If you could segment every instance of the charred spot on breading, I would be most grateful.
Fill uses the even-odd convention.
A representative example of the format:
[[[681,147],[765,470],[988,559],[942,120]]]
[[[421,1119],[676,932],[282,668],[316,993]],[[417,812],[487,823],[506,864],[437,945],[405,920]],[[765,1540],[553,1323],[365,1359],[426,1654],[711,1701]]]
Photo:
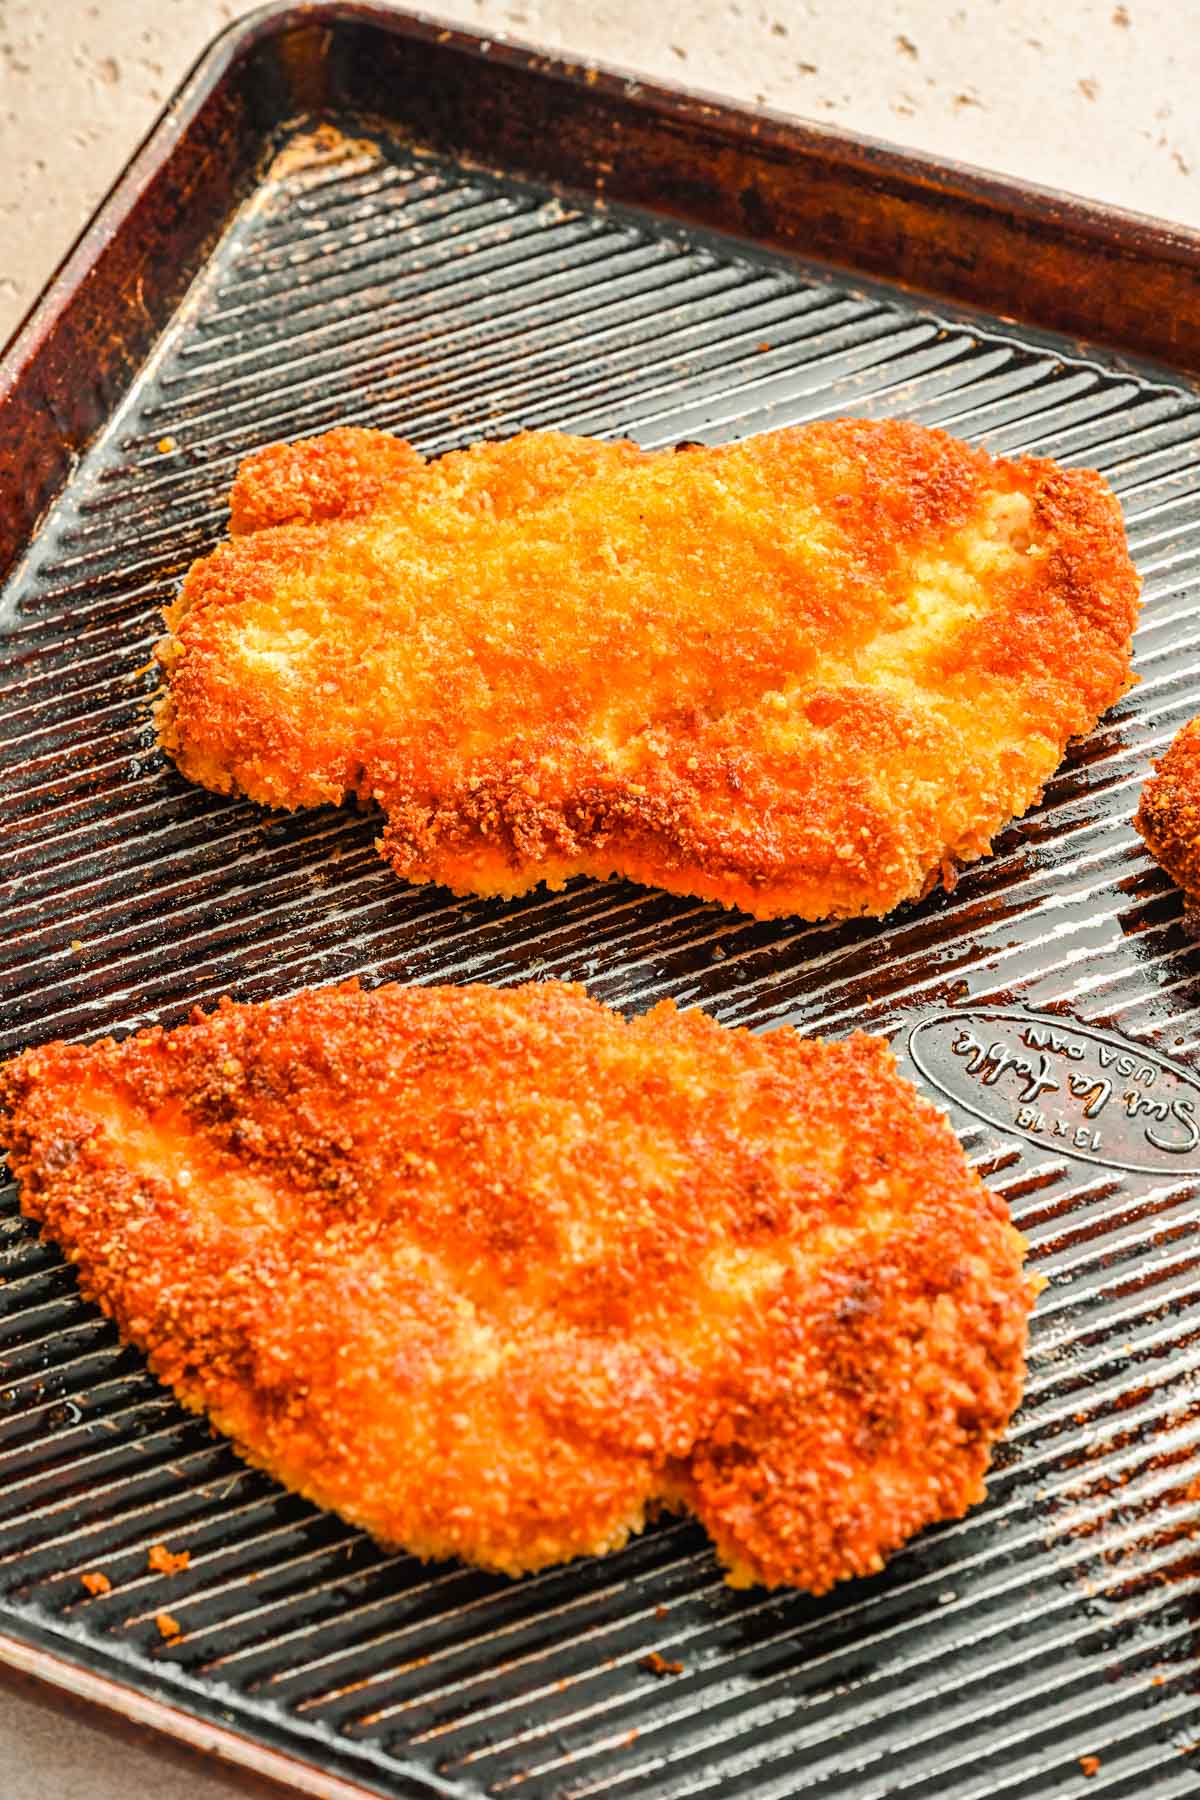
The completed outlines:
[[[1005,1208],[973,1172],[944,1118],[902,1079],[881,1040],[806,1041],[787,1027],[756,1036],[666,1003],[628,1022],[575,987],[550,982],[517,989],[341,986],[255,1006],[225,1004],[172,1031],[32,1050],[0,1069],[0,1128],[27,1212],[67,1252],[82,1285],[187,1406],[207,1414],[249,1461],[391,1545],[516,1573],[619,1546],[661,1507],[690,1509],[708,1529],[731,1580],[814,1590],[871,1570],[924,1524],[958,1515],[983,1496],[989,1451],[1020,1399],[1027,1317],[1036,1290]]]
[[[384,809],[383,853],[401,877],[505,896],[581,874],[622,876],[770,916],[880,915],[986,852],[995,833],[1034,802],[1065,750],[1127,688],[1138,591],[1117,503],[1098,475],[1031,458],[1009,463],[917,425],[839,420],[679,454],[543,431],[425,461],[402,439],[348,428],[251,456],[233,485],[233,538],[191,569],[158,654],[168,682],[156,712],[162,744],[188,778],[285,808],[356,798]]]

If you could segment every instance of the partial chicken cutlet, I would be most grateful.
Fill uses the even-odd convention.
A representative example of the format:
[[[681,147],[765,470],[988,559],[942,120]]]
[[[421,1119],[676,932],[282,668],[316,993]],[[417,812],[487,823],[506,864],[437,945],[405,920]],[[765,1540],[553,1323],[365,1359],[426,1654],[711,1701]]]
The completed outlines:
[[[1192,916],[1200,909],[1200,716],[1181,727],[1145,784],[1134,824],[1153,854],[1183,893]]]
[[[666,1003],[628,1022],[575,987],[552,983],[513,989],[342,986],[259,1005],[224,1004],[174,1030],[29,1051],[0,1070],[0,1128],[27,1212],[67,1252],[81,1283],[186,1405],[207,1414],[251,1462],[390,1545],[515,1573],[618,1547],[659,1507],[690,1509],[705,1525],[734,1584],[792,1585],[816,1592],[870,1570],[921,1527],[981,1500],[991,1446],[1019,1402],[1034,1281],[1004,1206],[971,1170],[945,1119],[901,1078],[882,1040],[806,1041],[787,1027],[756,1036]]]
[[[998,830],[1033,804],[1073,736],[1086,731],[1127,688],[1139,589],[1116,500],[1098,475],[1033,458],[1009,462],[917,425],[843,420],[784,430],[723,447],[656,452],[544,431],[426,461],[405,441],[353,428],[259,452],[242,465],[231,495],[231,539],[191,568],[158,652],[166,687],[156,709],[161,743],[189,779],[286,809],[356,798],[384,809],[382,852],[400,876],[466,893],[513,895],[580,874],[623,877],[768,916],[833,917],[885,913],[985,853]]]

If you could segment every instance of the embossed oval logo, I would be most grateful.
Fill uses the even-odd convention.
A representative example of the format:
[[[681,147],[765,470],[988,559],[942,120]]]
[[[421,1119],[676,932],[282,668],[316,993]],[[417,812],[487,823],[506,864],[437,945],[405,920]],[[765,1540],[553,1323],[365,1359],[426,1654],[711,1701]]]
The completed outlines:
[[[910,1033],[909,1050],[917,1069],[934,1088],[980,1119],[1043,1147],[1115,1169],[1156,1175],[1200,1173],[1200,1079],[1161,1056],[1118,1037],[1051,1017],[986,1010],[939,1015],[922,1021]]]

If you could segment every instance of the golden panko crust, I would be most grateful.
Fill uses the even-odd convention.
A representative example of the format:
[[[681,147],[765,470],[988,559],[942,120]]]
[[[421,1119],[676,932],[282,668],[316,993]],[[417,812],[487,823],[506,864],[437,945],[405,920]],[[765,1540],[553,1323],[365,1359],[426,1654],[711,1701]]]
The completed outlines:
[[[627,1022],[576,987],[550,983],[517,989],[333,987],[254,1007],[227,1003],[170,1032],[31,1050],[0,1069],[0,1127],[27,1211],[75,1263],[80,1283],[187,1406],[206,1413],[250,1461],[389,1544],[515,1573],[619,1546],[660,1506],[691,1509],[708,1529],[732,1580],[822,1590],[869,1570],[926,1523],[960,1514],[983,1495],[990,1448],[1021,1396],[1027,1317],[1037,1288],[1003,1204],[973,1173],[944,1118],[900,1077],[882,1040],[806,1041],[787,1027],[756,1036],[666,1004]]]
[[[1182,726],[1145,784],[1134,823],[1148,847],[1194,908],[1200,905],[1200,717]]]
[[[231,495],[233,537],[191,569],[158,651],[167,684],[156,711],[162,745],[191,780],[288,809],[356,797],[386,811],[381,851],[404,879],[508,896],[579,874],[618,875],[769,916],[880,915],[987,851],[995,832],[1035,801],[1065,750],[1127,688],[1138,592],[1117,502],[1098,475],[1031,458],[1008,463],[917,425],[842,420],[776,432],[722,448],[653,452],[545,431],[425,461],[401,439],[351,428],[261,451],[242,465]]]

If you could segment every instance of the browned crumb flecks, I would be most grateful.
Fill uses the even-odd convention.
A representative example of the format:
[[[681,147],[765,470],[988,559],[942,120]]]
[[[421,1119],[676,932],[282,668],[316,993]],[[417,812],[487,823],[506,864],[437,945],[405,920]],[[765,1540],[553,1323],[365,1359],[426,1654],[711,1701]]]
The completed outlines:
[[[164,1543],[151,1546],[147,1554],[148,1567],[151,1572],[167,1574],[177,1574],[188,1568],[191,1554],[186,1550],[176,1553],[171,1552]]]
[[[581,873],[622,876],[769,915],[878,915],[986,851],[995,833],[1036,798],[1065,750],[1127,688],[1138,590],[1116,501],[1098,475],[1031,458],[1008,463],[917,425],[841,420],[781,431],[729,446],[658,453],[545,431],[425,462],[406,441],[350,427],[261,451],[242,465],[231,494],[232,539],[191,568],[158,654],[167,682],[156,711],[162,743],[190,779],[286,808],[357,798],[384,808],[383,853],[404,879],[505,896]]]
[[[1194,908],[1200,904],[1200,716],[1183,726],[1145,784],[1134,823],[1149,848]]]
[[[154,1622],[162,1638],[167,1641],[172,1641],[182,1636],[182,1627],[179,1621],[171,1615],[165,1612],[158,1612],[155,1616]]]
[[[642,1666],[657,1676],[678,1675],[684,1672],[684,1664],[679,1660],[666,1658],[658,1652],[652,1652],[641,1659]]]
[[[103,1572],[98,1570],[83,1573],[80,1577],[81,1583],[91,1596],[101,1596],[111,1591],[111,1581]]]
[[[708,1529],[732,1580],[812,1589],[873,1570],[912,1533],[981,1499],[990,1449],[1020,1398],[1027,1315],[1036,1289],[1002,1202],[974,1175],[944,1118],[902,1079],[881,1040],[806,1041],[787,1028],[756,1036],[666,1004],[627,1022],[574,987],[548,983],[514,990],[348,986],[195,1016],[188,1026],[88,1046],[57,1044],[26,1053],[0,1071],[0,1122],[26,1210],[74,1261],[81,1285],[189,1407],[206,1412],[252,1462],[391,1545],[516,1573],[618,1546],[660,1506],[691,1509]]]

